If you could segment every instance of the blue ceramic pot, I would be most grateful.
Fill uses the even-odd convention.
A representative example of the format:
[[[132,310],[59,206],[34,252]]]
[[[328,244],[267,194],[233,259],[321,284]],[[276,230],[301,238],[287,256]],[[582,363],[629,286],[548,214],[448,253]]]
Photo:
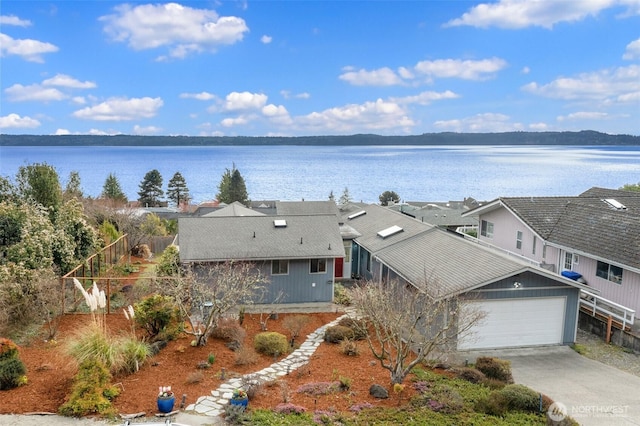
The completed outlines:
[[[245,399],[231,399],[230,402],[231,405],[236,405],[241,406],[244,408],[246,408],[248,404],[248,398],[243,398]]]
[[[172,411],[175,403],[175,396],[170,396],[172,397],[158,397],[157,401],[158,411],[162,413],[168,413]]]

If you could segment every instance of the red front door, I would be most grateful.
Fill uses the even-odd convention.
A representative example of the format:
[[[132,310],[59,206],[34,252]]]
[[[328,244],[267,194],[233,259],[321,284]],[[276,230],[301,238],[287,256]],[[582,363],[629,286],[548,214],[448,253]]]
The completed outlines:
[[[342,278],[343,276],[343,265],[344,259],[342,258],[335,258],[335,263],[334,261],[335,266],[335,270],[334,277],[338,278]]]

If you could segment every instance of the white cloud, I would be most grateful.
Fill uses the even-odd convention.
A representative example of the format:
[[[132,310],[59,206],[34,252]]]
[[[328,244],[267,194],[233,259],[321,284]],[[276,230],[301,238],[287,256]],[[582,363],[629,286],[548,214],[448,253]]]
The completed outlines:
[[[527,66],[526,66],[522,68],[521,71],[522,74],[529,74],[530,72],[530,68]]]
[[[55,86],[71,88],[78,89],[88,89],[98,87],[94,82],[87,81],[83,82],[64,74],[58,74],[50,79],[43,80],[42,85],[47,86]]]
[[[0,57],[12,55],[20,56],[27,61],[41,63],[44,61],[41,55],[47,53],[58,52],[58,47],[53,44],[30,39],[15,39],[5,34],[0,33]]]
[[[82,105],[86,104],[86,100],[85,97],[81,96],[76,96],[71,99],[73,103],[77,104],[78,105]]]
[[[238,116],[240,117],[230,118],[226,118],[222,120],[220,124],[224,127],[231,127],[239,125],[244,125],[248,123],[249,122],[249,118],[245,116]]]
[[[23,117],[17,114],[12,113],[5,116],[0,117],[0,129],[13,128],[34,128],[39,127],[41,123],[37,120],[27,116]]]
[[[469,80],[482,80],[493,77],[495,73],[501,70],[507,66],[507,61],[495,57],[490,59],[475,60],[442,59],[430,61],[424,61],[418,62],[414,68],[415,72],[428,76],[430,78],[459,78]]]
[[[60,128],[56,130],[55,135],[70,135],[71,133],[68,129],[64,129]]]
[[[268,98],[267,95],[258,93],[251,93],[246,91],[244,92],[232,92],[227,95],[222,109],[229,112],[234,111],[239,111],[256,110],[262,108],[266,103]]]
[[[310,132],[329,132],[343,133],[367,131],[380,131],[398,129],[408,133],[415,124],[402,107],[396,103],[379,99],[374,102],[366,102],[362,104],[353,104],[332,108],[295,118],[296,125]]]
[[[262,114],[271,122],[277,125],[288,125],[292,124],[292,120],[289,113],[285,107],[281,105],[277,106],[273,104],[269,104],[262,108]]]
[[[375,70],[368,71],[363,69],[356,71],[352,71],[351,68],[346,68],[348,72],[345,72],[339,76],[340,79],[356,86],[389,86],[402,84],[402,80],[394,71],[387,67],[386,67]]]
[[[421,93],[417,95],[397,98],[391,98],[390,100],[397,103],[402,104],[413,104],[428,105],[434,101],[446,99],[452,99],[459,98],[459,95],[451,91],[448,90],[444,92],[440,92],[426,91]]]
[[[471,132],[475,133],[488,132],[502,132],[523,130],[523,125],[520,123],[512,123],[510,117],[506,115],[498,113],[482,113],[474,116],[461,119],[445,120],[434,122],[435,127],[443,130],[459,132]]]
[[[204,92],[196,93],[182,93],[178,96],[181,98],[194,99],[205,101],[207,101],[217,99],[216,95],[203,91]]]
[[[154,126],[150,126],[142,127],[144,126],[135,125],[133,129],[133,134],[138,135],[151,135],[160,133],[162,130],[161,128]]]
[[[65,100],[68,96],[56,88],[46,88],[38,84],[24,86],[20,84],[15,84],[5,89],[5,92],[9,101],[17,102],[30,101],[39,101],[44,102]]]
[[[7,25],[24,27],[28,27],[32,25],[32,23],[28,20],[24,20],[19,18],[19,17],[12,15],[1,15],[0,18],[0,25]]]
[[[94,106],[81,109],[74,112],[73,116],[77,118],[100,121],[124,121],[145,118],[150,118],[155,116],[158,110],[163,104],[162,98],[155,98],[145,97],[143,98],[113,98]]]
[[[175,3],[149,4],[135,6],[124,4],[115,7],[115,13],[100,18],[105,24],[104,30],[113,40],[126,43],[135,50],[153,49],[167,46],[171,58],[183,58],[191,52],[215,51],[218,46],[231,45],[242,40],[245,33],[249,30],[244,20],[238,17],[231,16],[221,17],[213,10],[192,8]]]
[[[561,122],[565,121],[588,120],[590,121],[595,120],[600,120],[608,118],[609,114],[602,112],[590,112],[580,111],[582,112],[577,112],[569,114],[565,116],[558,116],[557,120]]]
[[[309,93],[305,92],[294,94],[287,90],[282,90],[281,89],[280,94],[283,98],[288,99],[294,98],[295,99],[308,99],[312,96]]]
[[[583,73],[573,77],[561,77],[546,84],[540,84],[532,82],[522,87],[522,90],[544,97],[567,100],[598,101],[606,103],[614,103],[631,101],[636,98],[638,92],[638,81],[640,81],[640,65],[631,65],[630,66],[604,70],[588,73]]]
[[[545,131],[549,129],[549,127],[546,123],[542,122],[538,122],[540,123],[532,123],[528,125],[529,129],[533,131]]]
[[[640,59],[640,38],[636,40],[629,43],[626,47],[625,54],[624,52],[623,59],[627,60],[631,60]]]
[[[273,39],[272,37],[267,35],[263,35],[260,40],[263,44],[267,44],[271,43]]]
[[[495,27],[507,29],[517,29],[535,26],[551,29],[555,24],[562,22],[573,22],[582,20],[589,16],[595,16],[603,10],[619,4],[626,4],[631,8],[633,1],[615,0],[549,1],[545,0],[501,0],[494,3],[483,3],[473,7],[459,18],[452,20],[445,24],[446,27],[466,25],[483,28]]]

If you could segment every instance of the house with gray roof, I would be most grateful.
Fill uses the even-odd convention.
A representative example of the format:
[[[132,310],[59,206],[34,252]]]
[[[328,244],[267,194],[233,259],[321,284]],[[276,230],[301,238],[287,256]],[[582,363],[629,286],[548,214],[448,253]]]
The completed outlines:
[[[601,297],[640,312],[640,193],[636,192],[598,188],[592,188],[578,196],[560,197],[501,197],[464,214],[478,217],[480,225],[479,239],[484,243],[493,245],[536,262],[544,268],[557,274],[562,274],[584,282]]]
[[[345,253],[337,216],[331,215],[281,215],[277,216],[257,215],[236,215],[205,217],[184,217],[179,219],[179,231],[177,242],[180,252],[181,263],[198,268],[205,268],[208,264],[232,260],[253,262],[269,279],[268,292],[260,302],[271,303],[282,293],[281,303],[328,302],[333,301],[334,273],[336,261],[344,259]]]
[[[485,313],[485,319],[472,327],[473,339],[458,340],[458,349],[465,350],[574,343],[577,328],[580,291],[584,286],[578,282],[551,272],[525,259],[490,249],[456,234],[377,205],[355,204],[343,209],[343,222],[361,234],[353,239],[353,274],[362,279],[377,281],[398,280],[437,299],[457,298],[465,304]]]

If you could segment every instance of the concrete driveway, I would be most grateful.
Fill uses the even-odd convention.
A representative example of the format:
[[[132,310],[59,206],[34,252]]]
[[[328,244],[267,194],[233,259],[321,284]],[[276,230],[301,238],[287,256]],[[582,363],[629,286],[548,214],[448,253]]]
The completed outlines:
[[[473,363],[478,356],[491,356],[511,361],[514,382],[525,385],[550,397],[555,401],[564,405],[569,415],[582,425],[591,426],[617,426],[640,425],[640,377],[628,373],[587,358],[580,355],[567,346],[552,346],[535,348],[460,352],[459,357]]]

